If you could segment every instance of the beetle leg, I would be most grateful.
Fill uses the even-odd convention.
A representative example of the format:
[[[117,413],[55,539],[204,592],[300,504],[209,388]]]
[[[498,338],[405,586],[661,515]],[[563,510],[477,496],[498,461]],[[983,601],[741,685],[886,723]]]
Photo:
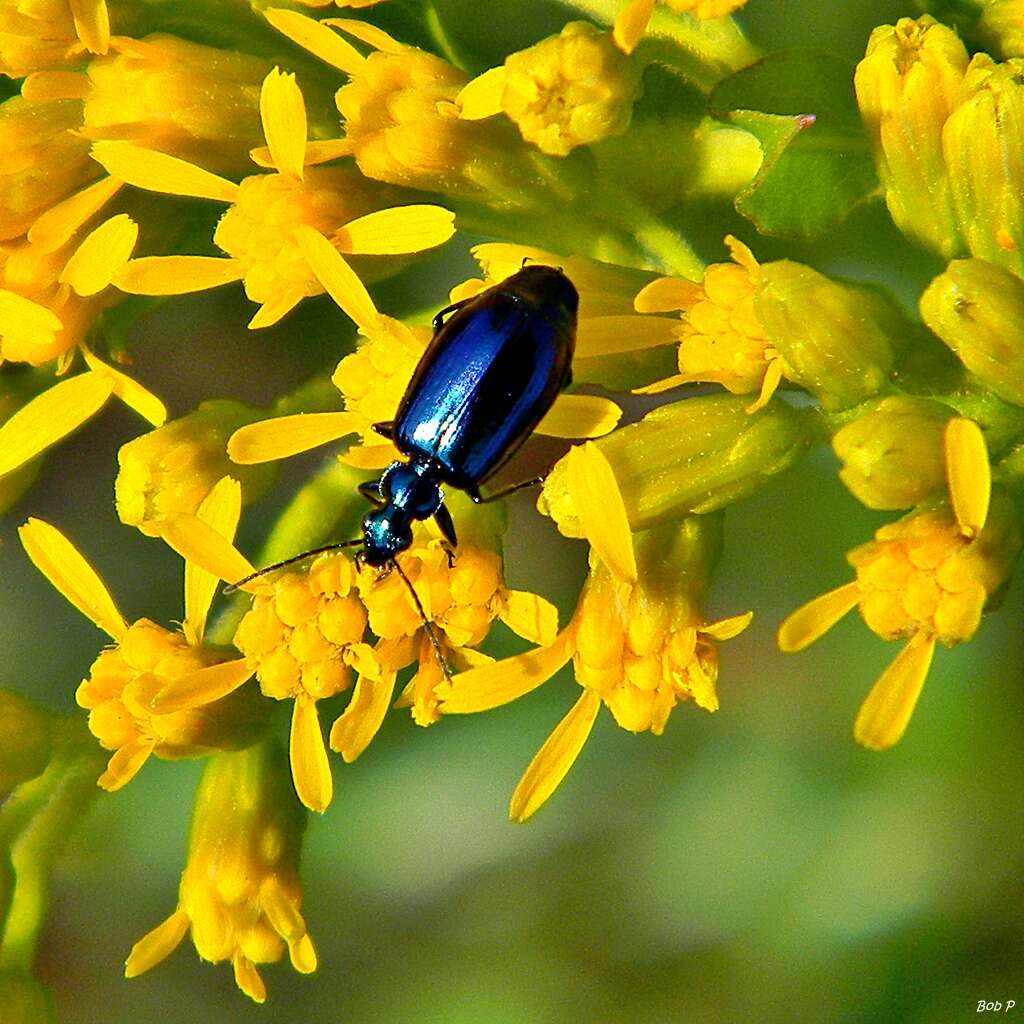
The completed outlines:
[[[445,316],[454,312],[469,302],[477,298],[475,295],[451,304],[439,311],[432,319],[432,326],[435,333],[440,330],[444,323]]]
[[[501,499],[519,490],[523,489],[543,483],[545,479],[544,475],[523,481],[509,486],[493,494],[485,496],[481,495],[478,489],[465,489],[468,496],[477,504],[487,504]]]
[[[358,485],[358,490],[361,495],[373,504],[377,508],[382,507],[385,503],[380,490],[380,478],[366,481]]]
[[[444,504],[440,504],[434,515],[434,519],[441,532],[444,539],[452,548],[457,547],[458,542],[455,527],[450,512]]]
[[[372,429],[377,433],[389,440],[393,440],[394,425],[393,421],[384,421],[372,425]]]

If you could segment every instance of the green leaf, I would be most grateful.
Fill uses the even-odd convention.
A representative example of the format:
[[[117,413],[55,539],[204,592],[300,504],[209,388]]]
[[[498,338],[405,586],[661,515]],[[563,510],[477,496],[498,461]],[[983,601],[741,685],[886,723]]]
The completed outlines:
[[[852,209],[875,194],[879,186],[867,138],[863,132],[853,92],[853,65],[836,55],[810,50],[778,51],[722,81],[709,98],[710,109],[714,117],[750,132],[760,141],[764,155],[762,166],[751,183],[736,196],[736,209],[754,223],[762,234],[809,239],[821,236],[847,216]]]

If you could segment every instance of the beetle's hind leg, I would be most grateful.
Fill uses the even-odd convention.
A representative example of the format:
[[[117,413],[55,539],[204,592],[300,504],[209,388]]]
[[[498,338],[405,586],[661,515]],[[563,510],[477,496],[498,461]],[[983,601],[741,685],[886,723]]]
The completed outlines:
[[[440,330],[444,324],[446,316],[455,312],[460,308],[469,302],[475,300],[478,296],[471,296],[467,298],[451,304],[445,307],[436,314],[432,320],[432,327],[435,333]]]
[[[519,482],[487,496],[481,495],[477,488],[471,489],[467,488],[466,493],[475,504],[487,504],[501,499],[519,490],[542,484],[546,478],[544,475]]]
[[[446,544],[450,568],[453,563],[454,559],[454,549],[458,543],[455,527],[450,513],[445,504],[440,504],[434,515],[434,520],[439,529]]]

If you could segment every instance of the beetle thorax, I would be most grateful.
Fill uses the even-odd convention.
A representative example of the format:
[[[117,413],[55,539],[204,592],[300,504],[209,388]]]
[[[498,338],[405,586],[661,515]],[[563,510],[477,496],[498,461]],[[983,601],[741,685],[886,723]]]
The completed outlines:
[[[444,497],[439,485],[439,473],[437,465],[427,460],[414,460],[409,463],[394,462],[382,474],[379,485],[383,506],[368,513],[363,520],[364,544],[363,558],[369,566],[381,567],[412,545],[412,521],[428,519],[438,511]]]

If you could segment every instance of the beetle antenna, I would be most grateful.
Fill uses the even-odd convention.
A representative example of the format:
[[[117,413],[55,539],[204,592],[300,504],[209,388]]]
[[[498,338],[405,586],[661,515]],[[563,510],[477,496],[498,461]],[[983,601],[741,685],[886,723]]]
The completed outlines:
[[[223,590],[223,594],[228,595],[233,593],[238,589],[253,580],[271,572],[287,566],[312,556],[352,546],[363,543],[363,537],[351,540],[333,543],[305,551],[289,558],[264,567],[227,586]]]
[[[390,564],[397,572],[404,582],[420,615],[425,630],[432,646],[445,679],[448,683],[452,682],[451,671],[445,659],[439,639],[431,621],[427,617],[421,601],[412,584],[397,560],[392,558]]]

